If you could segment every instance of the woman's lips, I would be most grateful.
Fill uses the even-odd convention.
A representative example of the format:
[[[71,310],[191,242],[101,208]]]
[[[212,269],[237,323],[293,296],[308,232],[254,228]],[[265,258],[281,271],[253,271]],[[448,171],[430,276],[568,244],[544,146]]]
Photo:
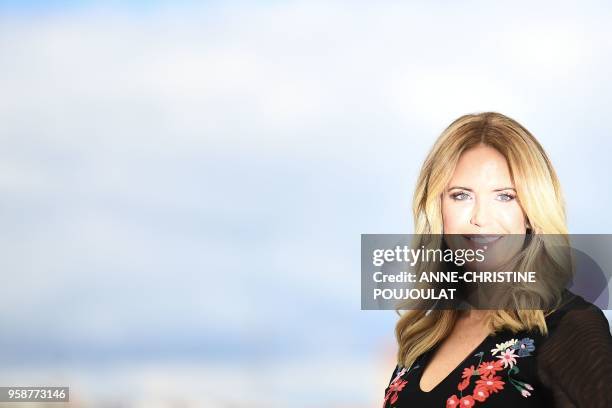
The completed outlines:
[[[475,235],[469,234],[471,235],[462,235],[472,246],[477,247],[489,246],[492,245],[504,237],[502,235],[480,234],[473,234]]]

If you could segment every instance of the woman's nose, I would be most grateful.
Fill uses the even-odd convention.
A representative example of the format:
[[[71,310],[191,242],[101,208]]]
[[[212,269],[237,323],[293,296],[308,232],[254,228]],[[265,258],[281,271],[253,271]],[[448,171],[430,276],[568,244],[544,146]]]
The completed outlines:
[[[475,226],[482,227],[486,226],[488,219],[488,210],[485,205],[477,201],[474,206],[471,216],[470,223]]]

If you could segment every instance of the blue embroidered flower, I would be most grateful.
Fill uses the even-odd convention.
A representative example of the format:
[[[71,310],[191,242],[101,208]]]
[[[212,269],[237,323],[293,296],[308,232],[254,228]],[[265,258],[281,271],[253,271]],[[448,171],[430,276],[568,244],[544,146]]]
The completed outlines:
[[[533,351],[535,350],[534,340],[529,338],[524,338],[516,342],[512,347],[512,348],[518,351],[518,356],[521,357],[525,357],[530,356]]]

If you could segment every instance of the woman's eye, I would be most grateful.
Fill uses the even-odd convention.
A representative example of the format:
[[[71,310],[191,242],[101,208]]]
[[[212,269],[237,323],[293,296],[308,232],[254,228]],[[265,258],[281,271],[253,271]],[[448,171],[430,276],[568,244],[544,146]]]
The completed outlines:
[[[512,195],[506,193],[502,193],[497,196],[499,201],[510,201],[514,199],[515,197]]]
[[[452,199],[456,200],[457,201],[461,201],[469,199],[469,195],[464,192],[459,192],[451,195]]]

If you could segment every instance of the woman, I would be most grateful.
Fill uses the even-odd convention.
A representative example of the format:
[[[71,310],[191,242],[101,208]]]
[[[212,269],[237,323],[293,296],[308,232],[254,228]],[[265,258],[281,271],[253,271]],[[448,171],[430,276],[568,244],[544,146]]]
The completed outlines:
[[[397,364],[385,393],[383,407],[516,407],[612,407],[612,399],[607,388],[612,384],[612,342],[608,322],[601,310],[568,291],[553,289],[546,292],[546,304],[555,305],[543,310],[525,308],[485,310],[465,310],[430,308],[426,310],[409,310],[400,316],[395,330],[399,349]],[[527,236],[540,243],[537,251],[553,261],[560,255],[540,238],[546,234],[567,235],[565,213],[559,181],[549,159],[536,139],[519,123],[499,113],[489,112],[459,117],[443,132],[425,161],[418,181],[414,199],[415,233],[420,234],[440,234],[466,237],[488,235]]]

